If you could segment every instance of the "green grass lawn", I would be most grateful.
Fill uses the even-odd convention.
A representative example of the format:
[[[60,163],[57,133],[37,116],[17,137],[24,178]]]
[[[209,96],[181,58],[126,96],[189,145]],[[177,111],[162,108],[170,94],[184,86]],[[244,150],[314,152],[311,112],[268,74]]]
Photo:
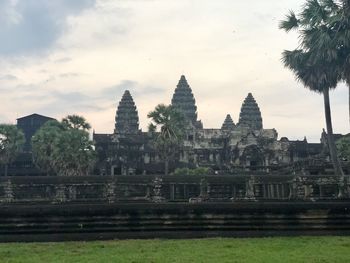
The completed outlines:
[[[0,262],[115,262],[158,262],[162,263],[171,262],[260,262],[350,262],[350,237],[280,237],[276,238],[256,238],[238,239],[226,238],[204,239],[170,240],[133,240],[111,241],[83,242],[41,243],[14,243],[0,244]]]

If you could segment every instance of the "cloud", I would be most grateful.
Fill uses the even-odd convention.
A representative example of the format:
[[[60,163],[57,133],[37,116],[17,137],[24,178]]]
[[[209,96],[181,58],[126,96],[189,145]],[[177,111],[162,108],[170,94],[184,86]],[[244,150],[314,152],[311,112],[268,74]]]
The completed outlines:
[[[94,96],[89,96],[81,92],[76,91],[68,92],[64,92],[55,90],[53,91],[48,91],[44,94],[40,95],[45,97],[40,99],[45,102],[42,105],[38,106],[36,111],[55,116],[59,115],[63,115],[70,114],[77,112],[98,112],[103,110],[107,107],[99,106],[98,99],[94,98]]]
[[[24,55],[36,53],[44,51],[53,46],[58,38],[65,32],[67,25],[66,20],[69,16],[73,16],[83,11],[85,9],[95,6],[95,0],[57,0],[53,1],[41,0],[20,0],[14,1],[0,0],[0,21],[1,25],[0,30],[0,56],[13,55]]]
[[[69,72],[67,73],[63,73],[58,76],[62,78],[67,78],[78,77],[82,74],[74,72],[73,72]]]
[[[0,80],[10,81],[14,81],[18,79],[16,76],[9,74],[5,74],[7,75],[0,75]]]
[[[132,92],[138,85],[138,83],[134,81],[130,80],[124,80],[120,83],[118,84],[113,86],[102,89],[100,93],[100,96],[106,98],[110,98],[121,97],[125,90],[128,90]]]
[[[62,63],[66,63],[72,61],[72,59],[68,57],[64,57],[64,58],[57,59],[53,61],[53,62],[57,64]]]
[[[241,105],[248,92],[252,92],[260,107],[266,128],[276,128],[281,136],[302,139],[304,135],[318,139],[324,124],[322,97],[309,91],[296,82],[291,72],[284,68],[280,60],[282,50],[296,48],[299,42],[295,33],[288,34],[278,29],[278,23],[290,9],[297,10],[305,0],[236,1],[186,0],[121,0],[0,0],[0,89],[4,98],[0,106],[2,114],[6,114],[8,119],[14,120],[19,116],[37,112],[58,117],[74,112],[86,116],[97,131],[111,131],[116,107],[126,89],[130,90],[139,111],[140,122],[145,130],[148,120],[146,116],[159,102],[169,103],[181,73],[186,74],[196,99],[199,117],[207,128],[220,127],[227,113],[231,113],[237,123]],[[348,132],[346,87],[331,92],[331,98],[334,128],[338,132]]]
[[[130,80],[124,80],[118,84],[101,90],[100,95],[104,98],[110,98],[114,100],[117,96],[118,97],[120,98],[123,94],[125,90],[129,90],[131,94],[134,98],[138,98],[143,97],[152,96],[155,94],[163,94],[166,90],[162,88],[155,86],[148,85],[144,86],[145,85],[140,85],[138,82]]]
[[[57,90],[49,93],[52,97],[57,99],[58,100],[63,101],[69,103],[78,103],[83,101],[87,101],[91,99],[90,97],[80,92],[65,92],[57,91]]]

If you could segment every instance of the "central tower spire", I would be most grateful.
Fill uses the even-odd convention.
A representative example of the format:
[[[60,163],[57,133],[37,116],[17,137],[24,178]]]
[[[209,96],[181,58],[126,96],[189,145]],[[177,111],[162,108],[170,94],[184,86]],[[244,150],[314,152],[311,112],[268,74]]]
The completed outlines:
[[[189,85],[184,75],[182,75],[179,81],[172,98],[171,104],[176,108],[183,113],[186,119],[190,122],[197,128],[202,128],[202,123],[199,121],[197,121],[197,107],[195,103],[195,99],[190,86]]]
[[[126,90],[123,95],[121,101],[120,101],[116,112],[115,123],[115,133],[124,134],[135,134],[138,132],[139,128],[139,119],[137,109],[129,90]]]

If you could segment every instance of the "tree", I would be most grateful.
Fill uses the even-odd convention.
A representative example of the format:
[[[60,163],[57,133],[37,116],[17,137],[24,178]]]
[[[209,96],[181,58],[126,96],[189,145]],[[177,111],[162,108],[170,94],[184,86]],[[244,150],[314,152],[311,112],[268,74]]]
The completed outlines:
[[[155,146],[161,158],[164,162],[164,169],[165,175],[168,175],[169,169],[169,160],[174,158],[181,144],[183,137],[184,133],[185,121],[183,114],[178,111],[171,105],[167,106],[163,104],[156,105],[156,109],[148,114],[148,118],[150,118],[152,122],[149,126],[153,133],[157,128],[159,132],[156,136],[155,142]]]
[[[68,115],[67,117],[63,118],[62,123],[64,125],[71,129],[79,129],[87,131],[91,129],[91,125],[88,123],[84,117],[76,115]]]
[[[23,132],[16,127],[18,126],[7,124],[0,124],[0,163],[4,165],[5,169],[5,176],[9,175],[8,174],[8,165],[12,162],[14,161],[18,154],[21,150],[25,142],[25,138]]]
[[[96,159],[96,154],[91,139],[90,141],[88,130],[90,126],[82,116],[70,115],[62,120],[62,122],[53,121],[45,124],[32,138],[33,152],[34,161],[38,167],[46,171],[48,174],[52,171],[56,174],[62,176],[79,176],[86,175],[94,166]]]
[[[54,151],[58,144],[59,138],[64,131],[64,126],[56,120],[52,120],[54,121],[49,121],[44,124],[35,134],[32,138],[32,148],[33,160],[37,167],[41,170],[45,172],[49,175],[55,171],[54,166],[54,160],[57,156],[54,156]]]
[[[349,91],[349,101],[348,105],[349,109],[349,123],[350,121],[350,0],[308,0],[303,10],[298,17],[291,11],[286,20],[281,22],[281,27],[288,31],[294,29],[300,29],[301,37],[301,43],[303,47],[314,51],[314,53],[317,57],[322,59],[324,63],[328,63],[332,64],[332,67],[336,67],[337,72],[342,80],[347,84]]]
[[[339,157],[343,159],[343,160],[350,161],[350,136],[349,134],[336,141],[336,145],[338,150],[338,153]]]
[[[92,141],[89,138],[88,132],[74,128],[63,131],[57,139],[55,147],[53,153],[53,166],[55,170],[58,175],[67,176],[80,176],[87,175],[89,171],[93,168],[94,164],[95,164],[96,154],[94,150]]]
[[[315,92],[323,94],[328,143],[332,162],[335,170],[335,174],[341,177],[342,181],[344,180],[344,174],[337,155],[333,134],[329,95],[329,90],[335,88],[341,77],[339,69],[339,61],[336,59],[331,59],[325,54],[331,50],[324,47],[326,46],[314,48],[312,39],[322,32],[323,36],[331,37],[333,32],[328,32],[322,27],[324,15],[322,11],[325,11],[320,6],[317,0],[309,0],[306,5],[299,18],[292,12],[287,16],[287,20],[283,21],[280,25],[281,28],[286,30],[287,32],[292,29],[297,29],[300,35],[300,48],[293,51],[284,51],[282,60],[285,66],[292,70],[298,80],[302,82],[305,87]],[[317,10],[317,13],[309,12]],[[315,6],[319,6],[318,10]]]

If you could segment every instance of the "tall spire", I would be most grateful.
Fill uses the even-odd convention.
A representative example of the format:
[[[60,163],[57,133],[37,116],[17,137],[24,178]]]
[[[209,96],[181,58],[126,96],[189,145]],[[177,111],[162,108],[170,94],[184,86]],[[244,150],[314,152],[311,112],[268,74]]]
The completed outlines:
[[[227,115],[225,119],[223,124],[222,125],[221,130],[233,130],[235,126],[231,116],[232,115],[228,114]]]
[[[259,130],[263,128],[261,113],[259,107],[251,93],[249,93],[247,97],[245,99],[242,105],[239,120],[239,125],[242,125],[250,127],[250,128],[255,130]]]
[[[189,121],[198,128],[202,128],[202,125],[200,121],[197,121],[197,106],[196,106],[194,97],[191,89],[184,75],[182,75],[177,86],[173,95],[171,104],[176,108],[182,112],[187,120]]]
[[[138,132],[139,128],[139,119],[137,109],[129,90],[126,90],[123,95],[121,100],[119,103],[115,119],[115,133],[124,134],[134,134]]]

